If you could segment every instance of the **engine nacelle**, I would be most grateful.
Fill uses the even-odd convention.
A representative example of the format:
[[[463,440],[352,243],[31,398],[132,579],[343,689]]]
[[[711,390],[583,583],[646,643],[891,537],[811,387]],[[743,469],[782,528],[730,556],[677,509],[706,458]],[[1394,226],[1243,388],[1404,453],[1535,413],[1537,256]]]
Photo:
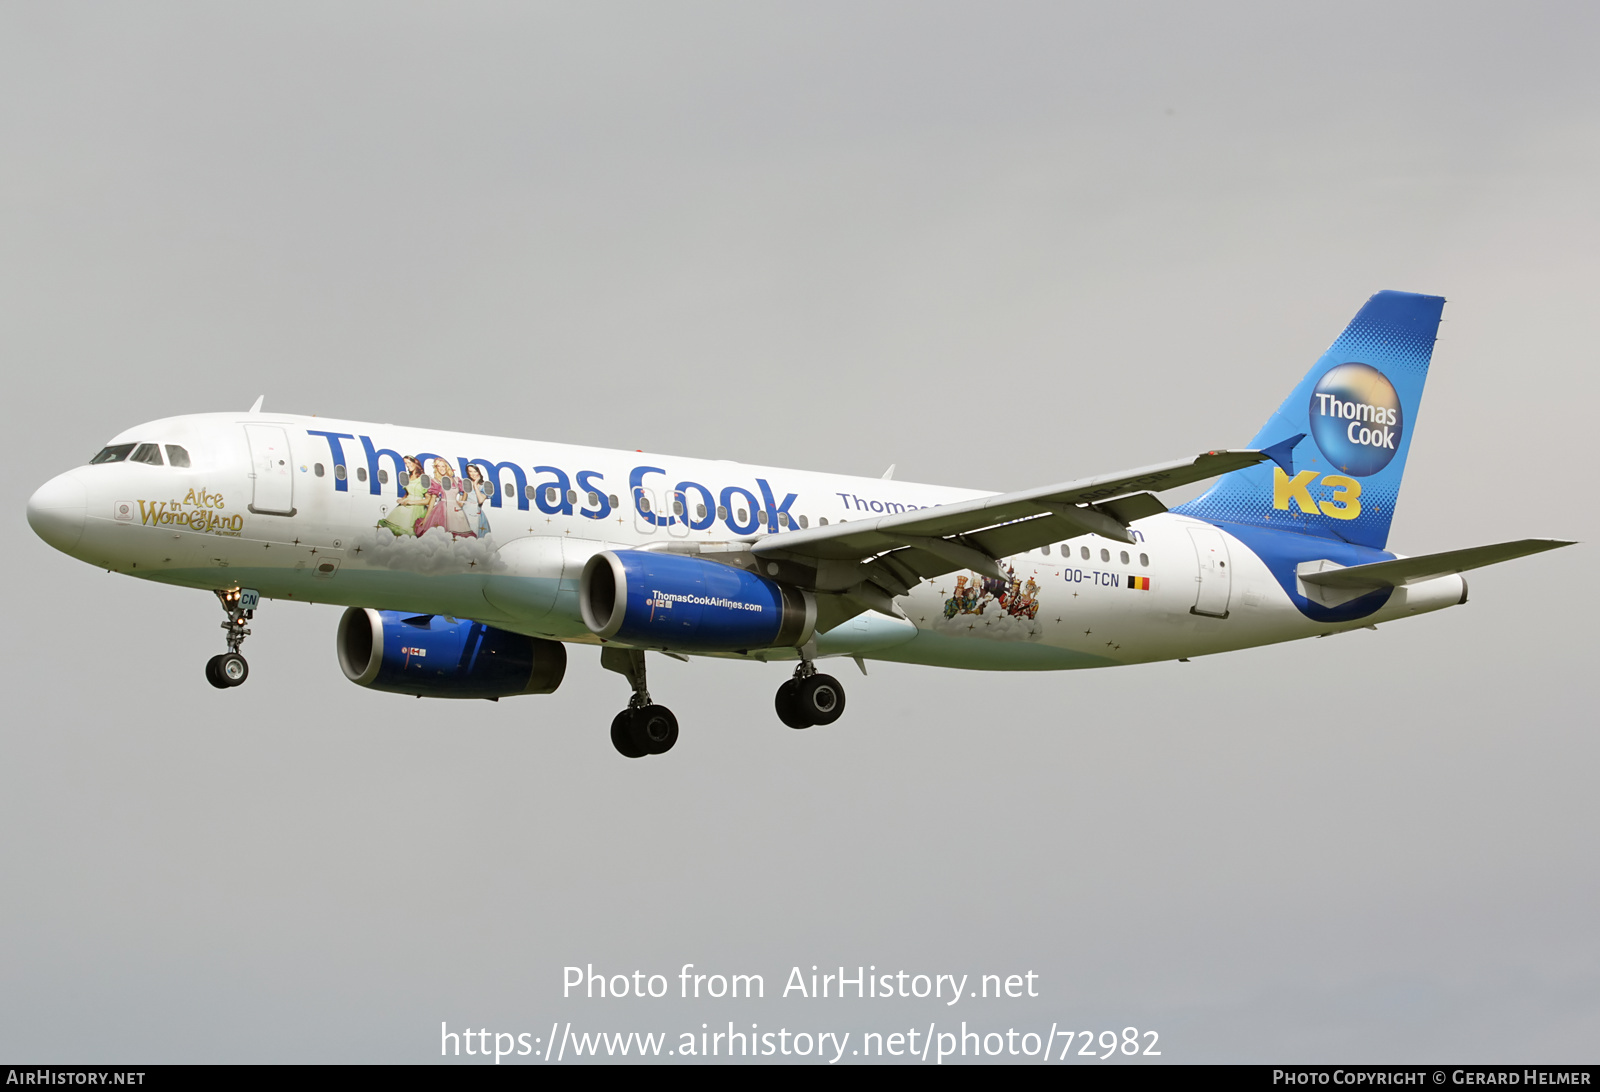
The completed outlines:
[[[353,683],[377,690],[437,698],[489,698],[553,692],[563,679],[567,655],[563,643],[504,631],[479,623],[434,616],[350,607],[341,618],[336,639],[340,668]]]
[[[811,638],[816,622],[816,603],[811,593],[780,585],[756,573],[696,557],[647,551],[604,552],[592,556],[584,567],[578,600],[584,622],[595,635],[635,645],[693,652],[737,651],[803,645]]]

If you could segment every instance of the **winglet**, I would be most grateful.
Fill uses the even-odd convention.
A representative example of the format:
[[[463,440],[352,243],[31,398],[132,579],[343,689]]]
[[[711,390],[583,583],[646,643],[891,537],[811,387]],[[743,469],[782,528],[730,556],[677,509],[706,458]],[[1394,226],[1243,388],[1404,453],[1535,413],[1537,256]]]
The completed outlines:
[[[896,464],[891,463],[887,470],[880,476],[884,480],[892,480],[896,469]]]
[[[259,395],[248,411],[252,415],[259,413],[264,402],[264,395]]]
[[[1292,452],[1296,445],[1305,438],[1306,433],[1299,433],[1287,439],[1261,449],[1261,453],[1269,458],[1279,466],[1287,474],[1293,477],[1294,473],[1292,459]]]

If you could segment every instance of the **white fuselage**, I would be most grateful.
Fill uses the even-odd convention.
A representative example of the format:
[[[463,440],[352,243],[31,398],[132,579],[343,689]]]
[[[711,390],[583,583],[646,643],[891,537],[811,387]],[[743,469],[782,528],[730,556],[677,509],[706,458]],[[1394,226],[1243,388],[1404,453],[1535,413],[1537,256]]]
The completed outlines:
[[[257,413],[182,416],[139,425],[111,442],[182,447],[189,467],[126,461],[75,468],[43,487],[32,504],[49,515],[47,542],[89,563],[128,575],[196,588],[250,587],[269,597],[469,618],[514,632],[596,644],[577,608],[578,576],[595,552],[676,544],[729,542],[983,496],[981,492],[923,484],[290,415]],[[1455,604],[1462,599],[1463,581],[1454,575],[1398,589],[1370,614],[1337,622],[1317,621],[1299,609],[1267,563],[1235,533],[1168,512],[1136,521],[1132,546],[1089,534],[1002,560],[1003,582],[962,571],[925,581],[894,601],[903,619],[869,611],[816,637],[816,653],[980,669],[1040,670],[1104,666],[1183,658],[1357,628]],[[793,659],[794,648],[751,653],[754,658]],[[433,493],[411,484],[418,464]],[[1304,559],[1317,558],[1317,540],[1307,538]]]

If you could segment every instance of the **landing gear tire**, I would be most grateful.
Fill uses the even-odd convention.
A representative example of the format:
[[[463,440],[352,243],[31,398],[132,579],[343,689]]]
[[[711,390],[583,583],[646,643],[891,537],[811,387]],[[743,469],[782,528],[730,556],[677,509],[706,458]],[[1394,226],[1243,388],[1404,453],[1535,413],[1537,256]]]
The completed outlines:
[[[646,754],[653,755],[664,754],[672,748],[678,739],[679,729],[676,719],[670,710],[663,706],[652,704],[631,711],[632,717],[630,732],[632,742]]]
[[[230,682],[222,676],[219,670],[219,661],[223,658],[220,654],[210,658],[205,664],[205,677],[212,686],[222,690],[230,687]]]
[[[819,726],[833,724],[842,714],[845,707],[845,696],[843,688],[833,676],[818,673],[791,681],[796,684],[795,701],[800,716]]]
[[[813,723],[802,714],[798,698],[799,679],[790,679],[780,686],[775,697],[775,710],[780,721],[790,728],[799,730],[811,727]]]
[[[629,758],[645,757],[648,752],[634,743],[631,727],[635,710],[628,709],[617,714],[612,723],[610,734],[614,748],[623,756]]]

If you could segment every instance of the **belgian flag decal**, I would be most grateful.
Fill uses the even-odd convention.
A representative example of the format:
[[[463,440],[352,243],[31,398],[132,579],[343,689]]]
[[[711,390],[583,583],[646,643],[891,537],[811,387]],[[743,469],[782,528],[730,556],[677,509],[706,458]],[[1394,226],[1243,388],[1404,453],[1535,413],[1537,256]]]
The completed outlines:
[[[1127,586],[1131,590],[1136,590],[1149,591],[1151,586],[1149,577],[1129,576]]]

